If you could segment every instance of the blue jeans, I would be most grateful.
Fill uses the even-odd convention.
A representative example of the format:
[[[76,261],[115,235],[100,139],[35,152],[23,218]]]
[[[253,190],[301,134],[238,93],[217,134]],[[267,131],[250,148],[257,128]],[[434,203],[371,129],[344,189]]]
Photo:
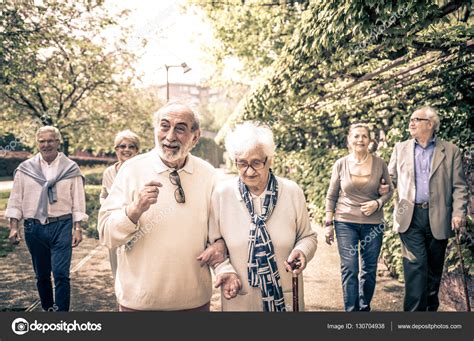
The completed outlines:
[[[69,276],[72,252],[72,219],[68,219],[42,225],[30,219],[24,221],[25,240],[32,258],[33,265],[36,277],[36,283],[41,302],[42,308],[46,311],[68,311],[70,303],[70,280]],[[55,288],[55,296],[53,300],[53,292],[51,280],[51,272],[53,273]]]
[[[338,249],[341,261],[341,272],[345,311],[370,311],[370,303],[375,290],[377,263],[382,244],[384,227],[383,223],[379,224],[365,224],[342,222],[335,221],[335,227]],[[359,251],[360,249],[361,267],[359,274]]]

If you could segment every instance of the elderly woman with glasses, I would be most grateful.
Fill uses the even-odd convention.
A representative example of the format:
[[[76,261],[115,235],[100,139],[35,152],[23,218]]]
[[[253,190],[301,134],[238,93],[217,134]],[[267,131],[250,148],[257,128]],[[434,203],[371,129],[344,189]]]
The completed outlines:
[[[393,192],[393,188],[385,161],[369,152],[370,138],[369,126],[362,123],[352,124],[349,130],[348,139],[349,155],[337,160],[334,166],[326,199],[326,241],[330,246],[334,239],[334,224],[336,233],[338,250],[340,255],[343,293],[345,311],[370,311],[370,304],[375,290],[377,263],[381,248],[384,229],[383,211],[382,207],[390,198]],[[386,194],[379,195],[380,184],[385,182],[390,187]]]
[[[228,257],[226,267],[222,264],[215,269],[218,275],[221,268],[234,268],[240,280],[240,286],[223,285],[222,292],[226,300],[222,299],[222,311],[285,311],[290,310],[292,299],[292,273],[302,278],[302,272],[315,253],[317,245],[317,236],[311,227],[304,194],[300,187],[292,181],[274,175],[271,168],[275,152],[275,145],[271,130],[264,126],[246,122],[236,127],[226,138],[226,150],[235,161],[239,176],[220,184],[213,193],[210,226],[221,234],[228,248]],[[303,281],[299,280],[299,307],[304,310]]]
[[[129,130],[125,130],[118,133],[115,137],[115,151],[118,161],[113,165],[109,167],[104,171],[102,181],[102,187],[100,195],[100,203],[102,204],[105,200],[110,192],[115,178],[120,168],[125,161],[132,158],[138,154],[140,147],[140,143],[138,135]],[[109,250],[110,262],[113,276],[115,277],[117,266],[117,260],[116,249]]]

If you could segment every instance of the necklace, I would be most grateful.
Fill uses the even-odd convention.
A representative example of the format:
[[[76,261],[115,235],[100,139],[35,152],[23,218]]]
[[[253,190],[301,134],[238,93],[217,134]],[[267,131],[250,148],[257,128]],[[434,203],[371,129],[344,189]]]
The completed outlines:
[[[353,158],[355,165],[360,165],[364,164],[367,160],[369,156],[369,153],[367,153],[365,157],[362,161],[357,161],[357,159],[356,159],[354,155]]]

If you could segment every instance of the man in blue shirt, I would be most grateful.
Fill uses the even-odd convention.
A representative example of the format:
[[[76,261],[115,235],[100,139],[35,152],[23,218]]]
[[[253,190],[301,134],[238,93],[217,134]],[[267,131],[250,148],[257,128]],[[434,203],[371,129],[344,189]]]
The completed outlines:
[[[440,120],[435,110],[430,107],[422,107],[411,115],[409,129],[412,139],[396,144],[388,167],[394,185],[399,192],[394,214],[394,229],[401,237],[405,284],[404,311],[436,311],[439,305],[438,294],[443,269],[445,252],[449,237],[453,237],[453,230],[458,229],[465,224],[465,217],[467,209],[468,193],[463,171],[460,149],[451,143],[440,139],[434,135],[439,130]]]

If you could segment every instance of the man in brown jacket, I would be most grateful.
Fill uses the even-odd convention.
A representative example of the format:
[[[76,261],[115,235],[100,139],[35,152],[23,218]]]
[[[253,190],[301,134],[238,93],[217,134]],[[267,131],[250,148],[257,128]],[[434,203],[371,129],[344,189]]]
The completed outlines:
[[[422,107],[411,115],[409,128],[412,139],[397,144],[394,149],[388,169],[394,185],[398,190],[398,198],[394,214],[394,230],[400,234],[402,249],[405,284],[404,311],[436,311],[439,305],[438,292],[443,269],[445,252],[449,237],[453,237],[453,230],[458,229],[465,224],[465,217],[467,209],[468,193],[463,171],[460,150],[451,143],[437,138],[435,134],[439,130],[440,121],[436,111],[430,107]]]

